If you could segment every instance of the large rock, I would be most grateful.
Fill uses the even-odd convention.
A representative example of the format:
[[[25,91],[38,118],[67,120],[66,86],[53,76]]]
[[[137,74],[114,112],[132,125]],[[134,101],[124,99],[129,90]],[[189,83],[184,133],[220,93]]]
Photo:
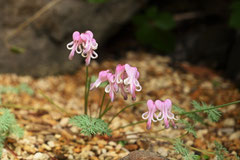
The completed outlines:
[[[11,33],[18,25],[31,16],[42,7],[47,4],[50,0],[40,0],[36,1],[22,0],[0,0],[0,13],[1,17],[0,26],[0,73],[5,73],[14,72],[20,74],[30,74],[36,76],[41,76],[51,74],[71,72],[76,70],[79,65],[82,58],[75,56],[73,61],[68,61],[68,55],[69,51],[65,47],[67,43],[71,41],[71,36],[73,31],[78,30],[82,32],[89,30],[93,31],[95,37],[100,46],[101,46],[103,42],[117,31],[140,7],[144,5],[147,0],[109,0],[105,3],[90,3],[85,0],[62,0],[21,32],[10,40],[9,43],[26,49],[23,54],[15,54],[9,51],[4,42],[6,35]],[[104,53],[99,53],[100,56]]]
[[[147,151],[134,151],[132,152],[128,155],[125,157],[124,157],[121,159],[119,160],[166,160],[168,159],[159,155],[159,154]]]

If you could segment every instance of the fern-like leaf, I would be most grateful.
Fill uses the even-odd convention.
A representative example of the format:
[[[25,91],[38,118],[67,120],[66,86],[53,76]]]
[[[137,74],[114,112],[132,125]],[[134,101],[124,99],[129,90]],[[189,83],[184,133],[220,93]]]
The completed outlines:
[[[199,156],[192,153],[190,153],[190,151],[185,147],[184,146],[183,141],[179,138],[177,139],[176,140],[174,144],[173,143],[175,151],[183,156],[184,160],[199,160],[200,158]]]
[[[182,119],[178,120],[178,123],[180,123],[184,124],[184,129],[189,133],[193,134],[196,139],[197,137],[197,135],[193,125],[186,120]]]
[[[214,141],[216,150],[215,151],[216,157],[217,155],[217,160],[224,160],[225,158],[224,153],[228,153],[227,149],[223,146],[221,145],[223,144],[221,144],[216,141]]]
[[[88,115],[78,115],[80,116],[75,116],[70,119],[69,123],[74,125],[80,128],[82,133],[85,135],[89,136],[99,134],[105,134],[109,135],[111,134],[111,130],[108,128],[108,124],[103,121],[103,120],[96,118],[89,117]]]

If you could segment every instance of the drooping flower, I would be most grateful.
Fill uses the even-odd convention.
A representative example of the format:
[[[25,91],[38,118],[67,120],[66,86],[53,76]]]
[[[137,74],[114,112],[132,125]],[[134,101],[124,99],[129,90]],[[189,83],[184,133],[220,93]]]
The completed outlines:
[[[129,65],[128,64],[123,65],[119,64],[116,68],[115,73],[110,73],[110,71],[109,70],[103,71],[100,72],[98,78],[95,82],[91,84],[90,90],[91,90],[98,87],[102,82],[108,81],[108,85],[106,86],[105,91],[106,93],[110,93],[109,94],[112,102],[114,100],[115,94],[116,93],[120,90],[121,93],[125,100],[127,99],[127,93],[131,93],[133,98],[131,99],[135,100],[136,98],[135,91],[140,91],[141,89],[141,87],[137,79],[139,78],[139,72],[138,72],[136,67],[132,67]],[[128,69],[128,71],[125,70]],[[131,91],[132,89],[132,93]]]
[[[154,121],[152,122],[156,122],[158,121],[154,119],[154,117],[157,118],[157,115],[154,113],[158,110],[157,109],[153,101],[151,100],[149,100],[147,101],[148,111],[142,114],[142,118],[144,119],[148,119],[147,124],[147,128],[148,130],[151,129],[151,122]]]
[[[90,90],[91,90],[98,87],[101,83],[107,81],[108,80],[107,76],[110,71],[108,70],[103,71],[99,72],[99,74],[98,78],[95,82],[91,84]]]
[[[99,56],[98,55],[94,50],[96,50],[98,46],[97,42],[96,41],[93,37],[93,33],[90,31],[85,31],[87,32],[83,33],[80,35],[83,42],[82,43],[83,48],[82,55],[84,57],[86,57],[86,61],[85,59],[86,65],[89,65],[91,60],[92,59],[90,58],[95,59]]]
[[[173,120],[177,120],[174,116],[174,115],[171,111],[172,107],[172,103],[170,99],[166,99],[165,101],[156,100],[155,102],[156,108],[160,111],[158,117],[157,115],[157,120],[159,121],[164,120],[165,126],[165,128],[169,128],[169,123],[168,119],[170,120],[174,128],[176,128],[176,126]]]
[[[125,85],[124,84],[124,79],[127,78],[127,75],[125,71],[125,65],[118,64],[116,68],[115,75],[116,83],[118,84],[119,90],[120,90],[122,95],[124,98],[124,100],[127,100],[128,96],[127,98],[127,89]]]
[[[138,79],[139,77],[139,73],[136,67],[132,67],[128,64],[125,64],[125,69],[127,76],[127,77],[128,78],[124,79],[124,83],[125,85],[129,85],[128,90],[129,88],[129,91],[132,96],[132,100],[134,101],[136,100],[136,96],[135,91],[141,91],[142,88],[140,84],[139,83]]]
[[[107,79],[109,84],[105,87],[105,91],[107,94],[108,92],[111,99],[111,102],[113,102],[114,98],[116,92],[118,92],[118,86],[115,82],[115,75],[111,73],[108,73],[107,75]]]
[[[70,54],[69,55],[69,59],[72,60],[75,53],[76,51],[79,55],[82,51],[82,45],[81,47],[82,40],[79,32],[77,31],[75,31],[72,36],[73,40],[72,42],[71,40],[71,42],[67,44],[67,49],[71,50]]]

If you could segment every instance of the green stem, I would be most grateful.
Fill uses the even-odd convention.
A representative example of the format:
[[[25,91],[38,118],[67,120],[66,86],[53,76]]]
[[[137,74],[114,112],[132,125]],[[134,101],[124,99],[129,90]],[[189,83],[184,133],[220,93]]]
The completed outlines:
[[[178,114],[179,115],[183,115],[195,113],[204,111],[209,110],[221,108],[227,106],[234,104],[240,103],[240,100],[232,102],[225,104],[216,106],[203,109],[196,110],[188,112],[186,112]]]
[[[189,146],[185,144],[182,145],[184,146],[191,149],[202,153],[208,155],[213,155],[216,153],[204,150]],[[173,145],[176,141],[176,140],[171,138],[163,137],[161,137],[151,136],[151,138],[161,139],[171,142]]]
[[[100,118],[102,110],[103,104],[104,104],[105,96],[106,95],[105,91],[104,91],[101,103],[99,113],[99,118]]]
[[[145,101],[141,101],[139,102],[138,102],[128,105],[122,109],[117,113],[113,116],[113,117],[109,122],[109,126],[111,123],[117,116],[128,108],[132,107],[136,105],[146,103]]]
[[[87,112],[88,98],[88,93],[87,95],[88,89],[88,66],[86,66],[86,80],[85,84],[86,82],[85,87],[85,99],[84,108],[84,112],[87,116]]]
[[[100,116],[100,120],[103,116],[104,115],[114,106],[112,104],[111,106],[104,110],[104,111]]]
[[[143,123],[147,122],[147,120],[144,120],[140,121],[134,122],[124,126],[119,127],[113,130],[114,131],[119,129],[124,128],[131,126],[132,126]]]
[[[106,111],[109,111],[112,107],[113,106],[112,104],[109,108],[110,101],[111,102],[110,98],[103,112],[100,116],[99,118],[100,118],[108,112]]]
[[[66,109],[64,109],[55,103],[51,98],[46,95],[41,91],[38,92],[45,98],[53,105],[59,110],[63,113],[68,114],[66,115],[71,115],[66,111],[64,110]]]

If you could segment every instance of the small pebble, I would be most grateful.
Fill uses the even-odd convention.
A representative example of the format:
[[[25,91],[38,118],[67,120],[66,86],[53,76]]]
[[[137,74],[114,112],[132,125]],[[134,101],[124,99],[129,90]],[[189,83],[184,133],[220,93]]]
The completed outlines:
[[[232,118],[228,118],[223,121],[223,125],[226,126],[231,127],[235,125],[235,120]]]
[[[65,117],[67,118],[62,118],[60,122],[60,126],[65,127],[68,125],[69,119],[70,118]]]
[[[240,131],[236,131],[238,132],[234,132],[234,133],[230,135],[229,139],[232,140],[239,139],[240,137]]]

